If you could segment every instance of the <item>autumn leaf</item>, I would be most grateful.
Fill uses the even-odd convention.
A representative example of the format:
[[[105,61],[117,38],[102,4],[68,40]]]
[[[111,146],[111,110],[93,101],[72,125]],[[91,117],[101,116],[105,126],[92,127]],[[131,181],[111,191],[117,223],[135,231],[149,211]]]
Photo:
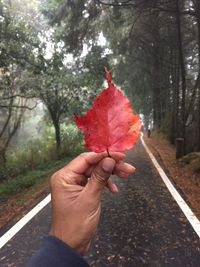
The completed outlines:
[[[108,83],[108,88],[102,90],[100,94],[93,100],[93,106],[89,109],[85,115],[81,116],[74,115],[74,118],[77,125],[84,133],[85,139],[85,147],[92,151],[97,152],[109,151],[122,152],[127,150],[131,148],[135,143],[139,135],[141,127],[141,121],[138,115],[134,113],[134,112],[128,99],[120,90],[116,88],[112,82],[111,76],[107,69],[105,68],[106,75]]]

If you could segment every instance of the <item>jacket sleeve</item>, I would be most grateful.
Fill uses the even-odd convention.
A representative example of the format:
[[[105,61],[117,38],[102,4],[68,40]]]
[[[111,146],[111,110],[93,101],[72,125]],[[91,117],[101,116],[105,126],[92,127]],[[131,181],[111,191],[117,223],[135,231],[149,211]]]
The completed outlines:
[[[62,241],[52,236],[48,236],[46,237],[45,237],[41,247],[40,248],[32,257],[29,262],[27,266],[28,267],[89,267],[88,263],[75,251],[70,247],[67,245]]]

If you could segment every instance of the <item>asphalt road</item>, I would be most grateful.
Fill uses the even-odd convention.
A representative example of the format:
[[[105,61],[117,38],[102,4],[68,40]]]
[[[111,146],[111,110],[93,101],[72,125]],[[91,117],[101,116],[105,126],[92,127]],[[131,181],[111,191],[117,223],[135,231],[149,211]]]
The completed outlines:
[[[187,220],[169,193],[151,162],[140,142],[139,142],[135,148],[127,153],[127,161],[135,166],[137,170],[135,174],[123,181],[116,177],[114,179],[118,185],[120,190],[118,194],[112,195],[106,190],[103,197],[101,220],[97,233],[91,249],[86,258],[92,267],[131,267],[150,266],[154,267],[159,266],[163,267],[167,266],[174,267],[200,267],[200,241]],[[48,233],[50,221],[50,207],[49,205],[36,216],[9,242],[0,250],[0,267],[19,267],[24,266],[34,251],[38,248],[43,236]]]

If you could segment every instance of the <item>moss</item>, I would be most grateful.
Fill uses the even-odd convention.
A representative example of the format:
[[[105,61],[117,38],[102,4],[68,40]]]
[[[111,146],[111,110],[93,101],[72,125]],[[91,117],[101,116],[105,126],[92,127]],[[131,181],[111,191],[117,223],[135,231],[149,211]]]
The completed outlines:
[[[195,172],[199,172],[200,174],[200,157],[198,158],[197,158],[191,162],[192,165]]]
[[[190,153],[181,158],[181,162],[186,163],[184,164],[188,164],[193,161],[197,159],[200,159],[200,152],[193,152],[191,153]]]
[[[194,152],[190,153],[181,158],[180,161],[181,162],[185,164],[190,164],[192,167],[195,173],[196,172],[200,172],[200,152]]]

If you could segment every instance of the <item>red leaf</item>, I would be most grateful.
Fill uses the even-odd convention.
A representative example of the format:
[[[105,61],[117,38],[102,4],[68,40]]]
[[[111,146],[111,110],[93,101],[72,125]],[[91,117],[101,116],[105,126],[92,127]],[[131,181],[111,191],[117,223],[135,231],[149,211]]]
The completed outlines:
[[[110,151],[121,152],[130,149],[135,143],[139,135],[141,127],[141,121],[138,115],[135,114],[127,97],[123,95],[121,91],[114,86],[112,79],[109,73],[105,67],[106,76],[108,83],[108,88],[104,89],[93,101],[93,106],[89,109],[85,115],[81,116],[74,115],[74,118],[77,125],[84,133],[85,137],[85,146],[90,150],[96,152]]]

